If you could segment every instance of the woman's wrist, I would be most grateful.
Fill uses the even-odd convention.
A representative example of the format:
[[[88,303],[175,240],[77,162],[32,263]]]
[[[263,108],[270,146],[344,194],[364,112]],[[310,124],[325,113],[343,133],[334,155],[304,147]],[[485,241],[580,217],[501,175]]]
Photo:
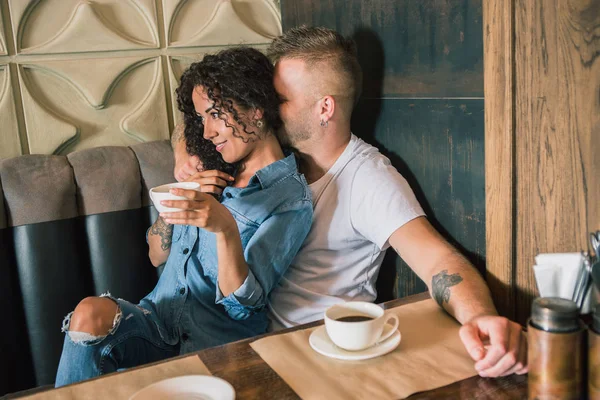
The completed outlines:
[[[234,221],[233,223],[225,227],[220,231],[215,233],[217,237],[217,240],[223,240],[227,241],[238,238],[239,240],[239,232],[237,228],[237,226]]]

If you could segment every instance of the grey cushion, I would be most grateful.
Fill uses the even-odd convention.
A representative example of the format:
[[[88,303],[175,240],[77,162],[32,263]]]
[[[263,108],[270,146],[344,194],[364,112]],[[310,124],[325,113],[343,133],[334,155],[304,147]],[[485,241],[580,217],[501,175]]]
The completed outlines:
[[[86,215],[118,211],[141,207],[141,179],[137,160],[133,152],[127,147],[111,147],[94,148],[71,153],[67,157],[73,168],[77,189],[77,199],[80,215]]]
[[[64,156],[35,155],[26,155],[0,161],[0,178],[3,188],[8,226],[15,226],[42,222],[59,219],[71,218],[77,216],[76,192],[72,169]]]
[[[158,141],[139,144],[131,147],[137,157],[142,177],[142,201],[143,207],[151,204],[148,193],[149,188],[176,181],[173,174],[174,164],[173,152],[169,141],[164,141]]]

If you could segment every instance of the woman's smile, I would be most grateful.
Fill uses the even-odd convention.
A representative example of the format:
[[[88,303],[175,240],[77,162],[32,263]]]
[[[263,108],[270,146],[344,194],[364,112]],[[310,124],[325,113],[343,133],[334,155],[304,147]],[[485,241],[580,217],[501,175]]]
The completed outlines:
[[[216,150],[220,152],[221,152],[223,148],[225,145],[226,141],[225,141],[218,143],[214,143],[216,147]]]

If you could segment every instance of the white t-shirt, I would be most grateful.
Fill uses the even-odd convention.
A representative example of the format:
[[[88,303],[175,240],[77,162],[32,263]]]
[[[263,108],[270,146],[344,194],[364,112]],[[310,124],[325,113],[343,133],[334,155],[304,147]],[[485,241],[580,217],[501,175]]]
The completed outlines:
[[[375,285],[390,235],[401,226],[424,213],[407,182],[391,164],[390,160],[384,156],[375,148],[352,134],[349,144],[337,161],[323,177],[310,185],[313,196],[314,211],[312,228],[301,249],[277,287],[271,292],[269,316],[271,323],[270,329],[274,330],[322,319],[324,310],[334,304],[352,300],[374,301],[377,295]]]

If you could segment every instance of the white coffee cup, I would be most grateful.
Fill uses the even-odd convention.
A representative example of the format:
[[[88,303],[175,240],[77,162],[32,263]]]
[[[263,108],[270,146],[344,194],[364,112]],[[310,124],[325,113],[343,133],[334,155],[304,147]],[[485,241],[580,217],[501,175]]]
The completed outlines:
[[[175,195],[170,193],[170,189],[174,188],[178,188],[190,190],[195,190],[199,188],[200,184],[196,182],[178,182],[174,183],[167,184],[152,188],[149,191],[149,195],[154,205],[158,212],[171,212],[182,211],[178,208],[166,207],[159,202],[166,200],[186,200],[187,198],[180,196]]]
[[[327,333],[334,344],[343,349],[353,351],[363,350],[387,339],[398,330],[399,323],[398,316],[391,314],[386,316],[383,309],[379,306],[373,303],[357,301],[338,304],[330,307],[325,312],[325,325]],[[364,320],[351,322],[349,317],[358,317],[369,318]],[[393,324],[387,324],[393,319]]]

